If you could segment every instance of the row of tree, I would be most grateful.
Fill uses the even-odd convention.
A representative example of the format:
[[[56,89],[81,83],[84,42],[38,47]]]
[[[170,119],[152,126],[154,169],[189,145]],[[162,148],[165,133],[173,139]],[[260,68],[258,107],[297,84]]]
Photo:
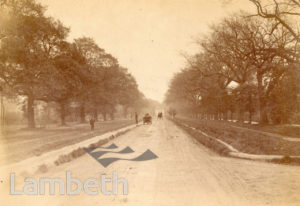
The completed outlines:
[[[65,124],[68,107],[75,104],[79,109],[81,122],[84,122],[86,113],[96,116],[101,112],[104,118],[105,120],[107,112],[112,115],[112,119],[116,104],[124,105],[125,108],[138,106],[142,104],[144,99],[143,95],[139,92],[137,83],[132,75],[124,68],[119,65],[117,59],[98,46],[92,38],[85,37],[76,39],[71,43],[66,40],[69,32],[69,28],[65,27],[61,22],[45,15],[45,7],[33,0],[6,0],[0,2],[0,83],[5,90],[6,95],[13,97],[21,96],[26,97],[26,103],[25,108],[29,128],[35,128],[34,106],[36,101],[51,102],[55,102],[59,107],[59,111],[62,124]]]
[[[254,15],[242,12],[226,18],[218,24],[211,26],[211,31],[208,36],[200,38],[197,42],[201,47],[201,51],[193,56],[186,57],[187,67],[173,77],[166,95],[165,102],[173,107],[180,109],[182,112],[206,119],[227,119],[235,113],[239,121],[244,121],[246,111],[249,121],[252,121],[253,114],[258,113],[260,123],[287,123],[295,120],[295,115],[299,115],[300,74],[299,69],[299,36],[297,24],[294,17],[300,16],[300,5],[298,1],[285,0],[280,3],[275,1],[264,8],[260,1],[252,1],[258,7],[258,13]],[[270,6],[275,9],[275,13],[271,13]]]

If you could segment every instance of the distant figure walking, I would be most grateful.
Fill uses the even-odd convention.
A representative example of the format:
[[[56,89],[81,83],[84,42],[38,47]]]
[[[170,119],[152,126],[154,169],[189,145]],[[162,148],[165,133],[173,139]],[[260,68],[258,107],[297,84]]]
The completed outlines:
[[[91,118],[89,122],[90,122],[90,126],[92,131],[94,130],[95,119],[93,118]]]
[[[138,125],[138,115],[139,114],[135,113],[135,117],[136,125]]]
[[[161,112],[159,112],[157,118],[159,119],[163,119],[163,113]]]

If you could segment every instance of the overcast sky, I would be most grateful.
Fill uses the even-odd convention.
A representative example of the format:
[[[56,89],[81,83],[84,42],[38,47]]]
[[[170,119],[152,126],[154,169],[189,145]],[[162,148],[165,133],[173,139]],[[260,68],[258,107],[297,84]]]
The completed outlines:
[[[223,17],[241,9],[249,11],[255,8],[246,0],[239,0],[227,6],[222,5],[221,0],[40,0],[41,3],[48,6],[47,14],[62,21],[65,25],[71,28],[69,40],[83,36],[92,37],[98,45],[117,58],[122,66],[127,67],[136,79],[139,85],[139,89],[148,97],[159,101],[163,101],[164,95],[167,90],[168,84],[174,73],[180,71],[184,66],[184,60],[180,53],[192,54],[198,51],[193,39],[208,32],[208,25],[220,21]]]

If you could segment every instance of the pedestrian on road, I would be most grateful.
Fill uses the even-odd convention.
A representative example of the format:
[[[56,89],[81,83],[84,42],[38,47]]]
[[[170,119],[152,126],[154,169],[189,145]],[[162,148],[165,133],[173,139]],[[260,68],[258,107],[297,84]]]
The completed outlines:
[[[91,118],[89,122],[90,122],[90,126],[92,131],[94,130],[94,126],[95,120],[94,118]]]
[[[138,125],[138,115],[139,114],[135,113],[135,117],[136,125]]]

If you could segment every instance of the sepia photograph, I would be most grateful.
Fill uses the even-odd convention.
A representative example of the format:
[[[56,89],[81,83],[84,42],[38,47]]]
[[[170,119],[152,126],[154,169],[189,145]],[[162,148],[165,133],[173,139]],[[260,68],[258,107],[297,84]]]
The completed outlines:
[[[127,206],[300,206],[300,0],[0,0],[0,203],[4,206],[82,206],[86,205]]]

